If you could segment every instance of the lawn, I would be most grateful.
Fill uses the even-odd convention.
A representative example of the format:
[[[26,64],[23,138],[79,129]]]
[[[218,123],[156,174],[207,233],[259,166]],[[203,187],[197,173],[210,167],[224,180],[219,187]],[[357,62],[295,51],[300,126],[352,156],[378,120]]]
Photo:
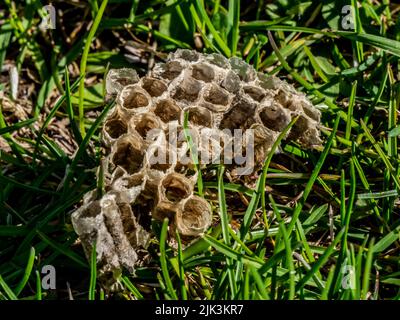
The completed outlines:
[[[0,1],[0,300],[200,299],[343,300],[400,300],[400,161],[398,143],[400,128],[397,122],[400,99],[400,4],[387,0],[334,1],[254,0],[119,0],[53,1],[52,5],[40,0]],[[202,183],[194,189],[209,202],[213,212],[213,224],[206,233],[194,241],[175,246],[168,245],[168,223],[151,222],[153,235],[149,248],[149,263],[137,268],[135,274],[123,273],[120,279],[120,291],[112,292],[97,279],[95,250],[88,260],[71,223],[71,213],[81,206],[83,197],[90,190],[102,188],[102,180],[96,176],[97,168],[106,155],[101,138],[102,123],[113,103],[106,94],[105,78],[111,68],[133,67],[142,77],[158,62],[165,61],[169,53],[180,48],[240,57],[259,72],[277,76],[305,94],[321,113],[320,133],[323,143],[311,149],[280,136],[260,170],[244,183],[230,180],[221,168],[204,170]]]

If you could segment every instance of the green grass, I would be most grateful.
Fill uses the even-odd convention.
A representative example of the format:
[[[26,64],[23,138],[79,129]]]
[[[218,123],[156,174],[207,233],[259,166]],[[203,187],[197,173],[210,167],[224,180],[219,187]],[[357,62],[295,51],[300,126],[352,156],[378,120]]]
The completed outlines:
[[[311,299],[319,300],[400,299],[400,273],[399,156],[397,139],[400,133],[397,117],[400,99],[399,81],[400,75],[400,5],[392,1],[329,1],[184,0],[56,2],[55,7],[65,13],[57,18],[57,29],[39,31],[41,0],[17,1],[5,0],[0,14],[0,67],[11,63],[17,67],[20,80],[19,100],[12,102],[7,72],[0,75],[0,90],[5,92],[0,104],[0,300],[29,299],[95,299]],[[176,249],[168,246],[168,222],[153,225],[155,236],[150,247],[151,265],[138,268],[134,276],[124,273],[121,277],[122,292],[116,293],[104,292],[96,279],[96,252],[87,260],[72,228],[69,214],[80,205],[85,193],[96,188],[103,190],[102,181],[95,180],[95,169],[104,157],[99,134],[102,122],[114,101],[107,101],[104,92],[104,73],[110,68],[133,67],[143,76],[154,58],[157,62],[176,48],[194,48],[203,52],[219,52],[227,57],[239,56],[262,72],[275,75],[295,85],[321,110],[323,145],[312,150],[284,140],[284,133],[272,149],[281,151],[271,153],[251,184],[231,183],[222,166],[216,170],[199,170],[197,193],[208,201],[213,209],[214,222],[208,233],[185,247],[180,238]],[[51,264],[57,269],[57,290],[41,289],[42,267]],[[346,4],[353,5],[355,30],[343,30],[341,24],[341,7]],[[133,44],[141,49],[129,53],[133,64],[127,60],[125,46]],[[25,109],[27,116],[20,119],[10,105]],[[354,278],[349,282],[349,269],[354,270]],[[190,139],[187,120],[184,133]],[[67,292],[65,282],[72,288]]]

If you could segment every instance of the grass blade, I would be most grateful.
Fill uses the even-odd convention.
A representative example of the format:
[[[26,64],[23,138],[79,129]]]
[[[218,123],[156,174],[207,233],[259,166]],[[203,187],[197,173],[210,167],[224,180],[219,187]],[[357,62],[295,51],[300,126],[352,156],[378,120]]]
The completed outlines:
[[[18,300],[17,296],[15,294],[5,282],[1,275],[0,276],[0,285],[3,289],[6,294],[10,300]]]
[[[92,249],[91,257],[90,262],[90,282],[89,291],[89,295],[88,299],[92,301],[96,299],[96,290],[97,270],[97,257],[96,246],[96,242],[94,242]]]
[[[92,25],[88,35],[86,41],[80,64],[80,74],[81,78],[79,86],[79,107],[78,105],[79,113],[79,125],[81,133],[83,137],[85,136],[84,119],[84,110],[83,106],[84,98],[84,92],[85,84],[84,80],[86,72],[87,59],[92,41],[95,34],[101,21],[103,14],[109,0],[103,0],[95,18]]]
[[[168,264],[167,266],[166,247],[167,238],[168,224],[168,218],[165,218],[163,222],[160,238],[160,257],[161,269],[164,281],[166,286],[167,292],[170,297],[175,300],[179,300],[173,286],[169,273]]]
[[[22,291],[27,283],[30,277],[33,267],[35,256],[35,251],[34,247],[31,247],[30,251],[27,265],[24,272],[24,275],[20,282],[14,291],[15,291],[16,296],[20,296],[19,295]]]

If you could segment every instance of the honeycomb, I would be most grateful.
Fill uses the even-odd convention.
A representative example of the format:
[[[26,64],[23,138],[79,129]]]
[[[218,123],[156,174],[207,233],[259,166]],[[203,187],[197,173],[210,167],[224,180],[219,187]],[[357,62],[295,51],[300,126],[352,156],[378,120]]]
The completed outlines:
[[[113,69],[108,73],[106,81],[107,94],[117,97],[115,106],[108,114],[102,129],[102,139],[107,154],[102,166],[105,182],[105,193],[100,195],[94,190],[84,197],[83,205],[72,214],[72,222],[88,258],[95,242],[100,274],[116,279],[124,268],[133,273],[138,265],[145,263],[145,252],[151,238],[151,219],[162,221],[167,216],[171,222],[169,228],[171,236],[177,231],[185,239],[196,238],[207,230],[212,220],[212,209],[205,199],[194,194],[194,189],[197,179],[197,168],[208,169],[208,165],[223,162],[233,177],[249,174],[259,169],[277,137],[295,116],[300,116],[286,137],[307,147],[320,144],[319,131],[320,112],[300,93],[287,83],[275,77],[256,72],[250,65],[236,57],[228,59],[218,54],[203,54],[189,50],[179,50],[170,54],[166,62],[157,64],[149,74],[141,78],[131,69]],[[244,157],[242,152],[246,152],[252,156]]]

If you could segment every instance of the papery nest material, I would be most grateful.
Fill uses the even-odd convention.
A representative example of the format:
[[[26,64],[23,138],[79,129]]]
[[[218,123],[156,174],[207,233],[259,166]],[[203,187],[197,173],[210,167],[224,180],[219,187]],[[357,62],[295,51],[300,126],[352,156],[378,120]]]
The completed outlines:
[[[141,78],[131,69],[109,70],[106,85],[108,96],[115,96],[117,103],[104,122],[102,140],[106,148],[105,185],[106,193],[102,196],[92,193],[85,197],[82,207],[72,214],[73,225],[82,242],[88,257],[95,241],[99,266],[104,274],[112,274],[114,278],[125,268],[132,273],[141,262],[137,252],[145,249],[151,236],[150,219],[161,221],[167,217],[171,220],[170,234],[174,234],[175,230],[183,236],[192,239],[206,232],[212,222],[212,210],[207,200],[193,194],[197,176],[196,165],[190,153],[192,147],[186,138],[188,129],[198,153],[210,152],[208,159],[211,163],[223,159],[231,162],[225,166],[231,175],[251,173],[259,169],[277,138],[295,116],[299,118],[285,138],[309,147],[320,144],[319,129],[320,113],[304,95],[285,82],[273,76],[258,73],[245,62],[236,57],[228,59],[218,54],[203,54],[189,50],[178,50],[169,55],[166,62],[156,64],[150,74]],[[242,165],[231,160],[251,143],[254,150],[250,170],[240,171]],[[252,141],[247,134],[237,149],[228,150],[236,140],[230,133],[239,129],[252,133]],[[199,156],[199,166],[206,171],[208,163]],[[156,163],[154,159],[165,159],[165,163]],[[188,128],[184,128],[186,113],[188,121]]]

